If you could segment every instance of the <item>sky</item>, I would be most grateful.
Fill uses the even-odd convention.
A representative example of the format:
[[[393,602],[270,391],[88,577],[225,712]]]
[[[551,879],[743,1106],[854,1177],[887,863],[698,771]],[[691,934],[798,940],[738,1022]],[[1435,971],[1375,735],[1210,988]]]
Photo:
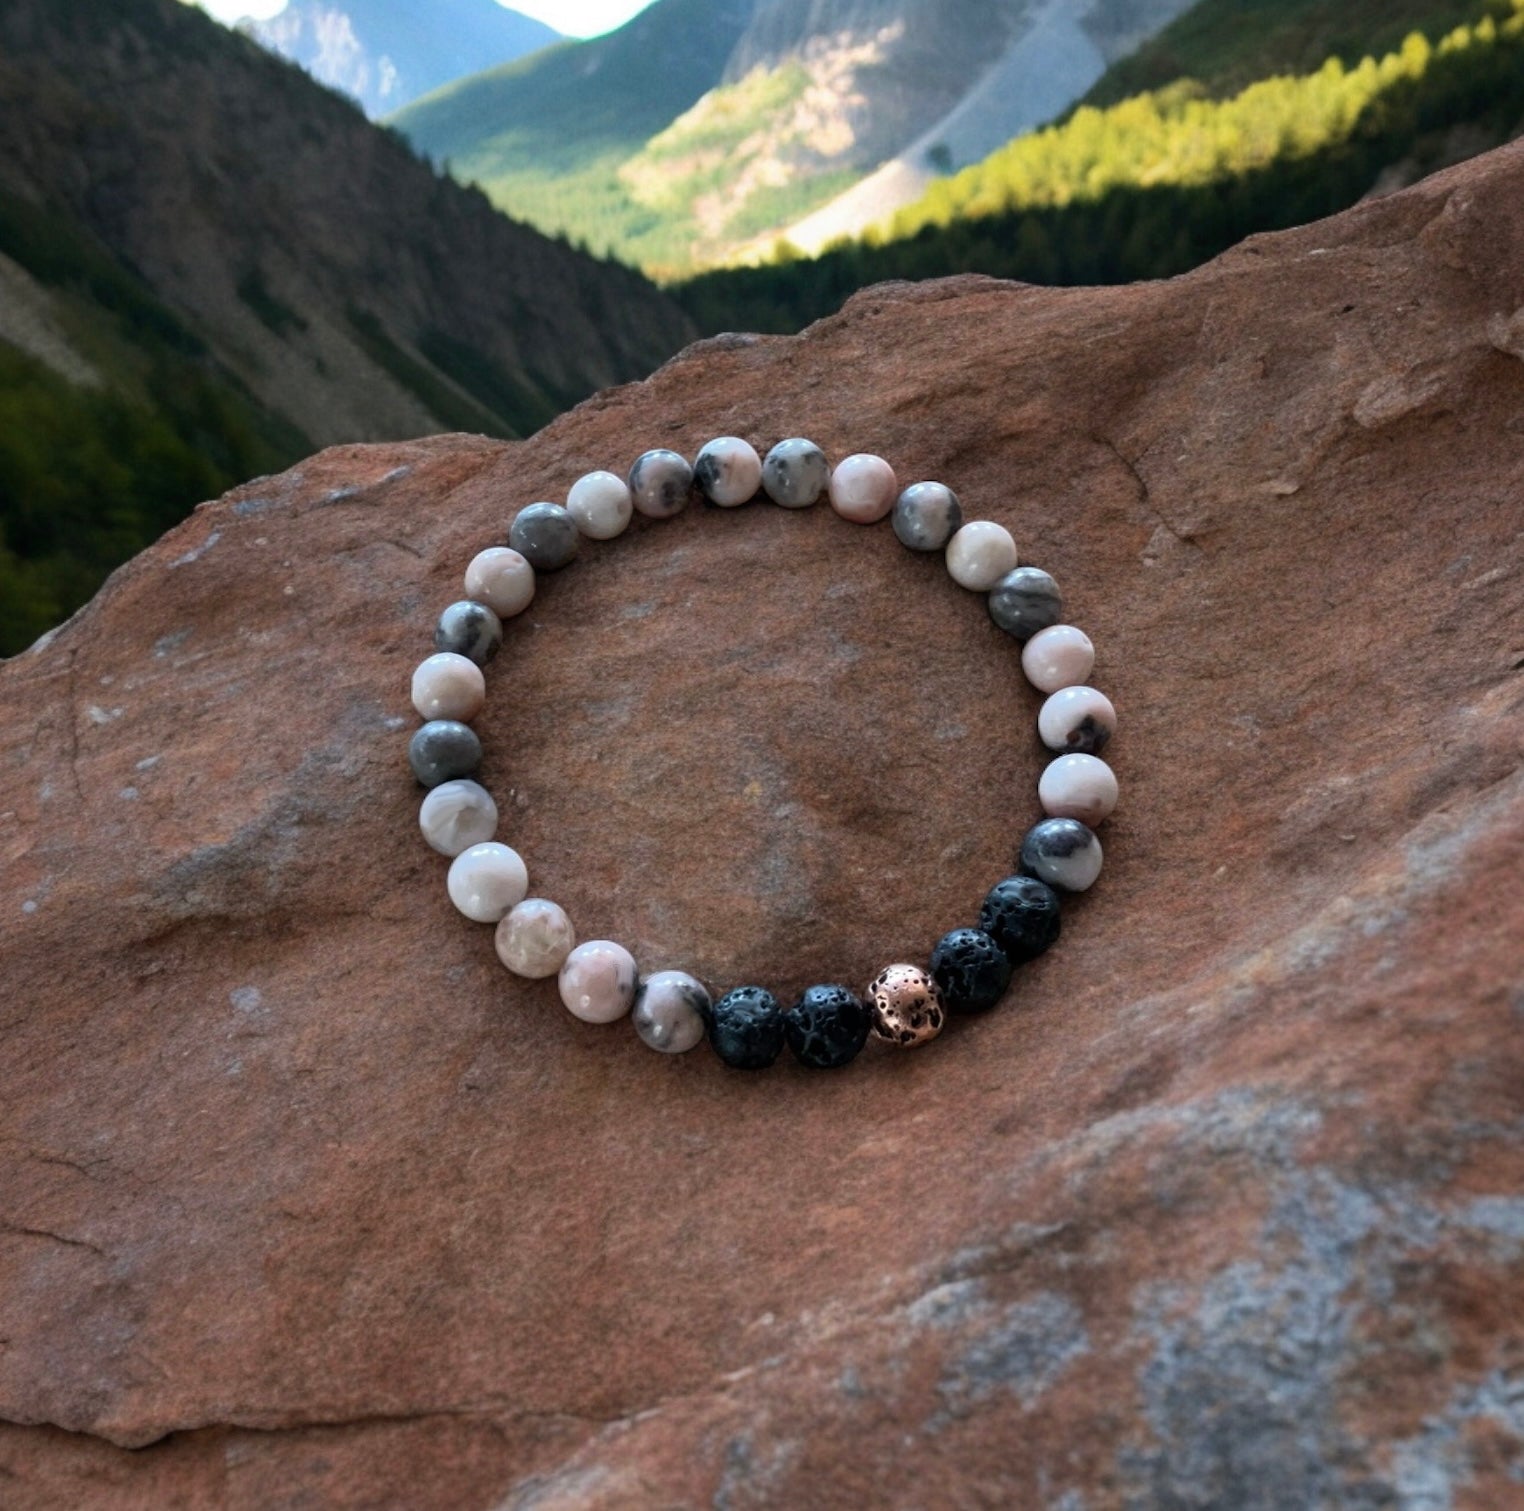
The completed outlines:
[[[647,7],[652,0],[512,0],[511,8],[547,23],[563,33],[574,36],[593,36],[612,29]],[[287,0],[201,0],[206,8],[222,20],[231,22],[245,16],[268,17],[284,9]],[[421,4],[427,4],[427,0],[417,0]]]

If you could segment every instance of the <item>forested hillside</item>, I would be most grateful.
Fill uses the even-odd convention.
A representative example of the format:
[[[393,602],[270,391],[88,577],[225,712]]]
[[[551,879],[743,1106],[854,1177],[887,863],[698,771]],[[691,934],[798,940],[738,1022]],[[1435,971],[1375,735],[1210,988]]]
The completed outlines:
[[[596,389],[649,372],[693,333],[681,310],[637,272],[580,254],[496,213],[485,199],[431,170],[400,140],[294,66],[176,0],[7,0],[0,17],[0,369],[0,654],[12,652],[77,606],[110,569],[208,496],[334,442],[405,437],[458,428],[508,436],[528,433]]]
[[[1081,103],[1102,107],[1190,78],[1212,97],[1223,98],[1275,74],[1312,74],[1334,57],[1351,69],[1366,57],[1379,57],[1398,50],[1407,36],[1416,31],[1435,41],[1459,25],[1469,24],[1481,16],[1481,0],[1202,0],[1127,57],[1117,61]]]
[[[703,328],[787,331],[829,312],[859,287],[890,278],[914,279],[972,270],[1049,285],[1118,282],[1182,273],[1253,233],[1299,224],[1343,209],[1377,188],[1392,187],[1509,139],[1524,127],[1524,0],[1510,0],[1471,11],[1476,19],[1433,40],[1414,32],[1393,52],[1349,66],[1333,57],[1310,74],[1267,78],[1223,100],[1188,79],[1103,109],[1084,106],[1059,125],[1017,140],[974,168],[936,183],[921,203],[897,216],[891,233],[840,247],[815,260],[798,259],[782,247],[773,266],[710,273],[683,286],[678,294]]]

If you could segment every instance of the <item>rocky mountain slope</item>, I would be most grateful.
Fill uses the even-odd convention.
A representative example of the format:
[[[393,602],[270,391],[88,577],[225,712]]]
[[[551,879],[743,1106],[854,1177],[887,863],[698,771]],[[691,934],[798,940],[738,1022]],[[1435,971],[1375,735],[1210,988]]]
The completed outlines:
[[[526,55],[559,40],[559,33],[543,23],[488,0],[430,0],[425,7],[408,0],[292,0],[283,11],[270,19],[245,21],[242,26],[260,42],[299,63],[318,80],[357,99],[371,116],[379,117],[399,109],[421,95],[464,77]]]
[[[708,344],[516,445],[465,437],[332,451],[208,506],[137,560],[51,642],[0,667],[0,1500],[29,1511],[188,1507],[555,1511],[645,1508],[1514,1508],[1524,1476],[1524,1016],[1519,943],[1524,934],[1524,147],[1514,147],[1327,222],[1258,240],[1183,278],[1118,289],[1044,290],[976,278],[874,289],[802,336]],[[1100,879],[1004,1005],[908,1055],[880,1048],[842,1072],[728,1072],[705,1047],[672,1059],[566,1013],[551,982],[516,982],[449,903],[405,761],[408,674],[472,552],[501,536],[510,510],[649,446],[808,433],[831,453],[881,450],[907,478],[942,478],[1057,576],[1122,721],[1107,754],[1123,784]],[[565,903],[579,930],[723,985],[865,981],[971,916],[1034,813],[1036,698],[980,602],[878,527],[763,504],[642,524],[545,584],[489,674],[485,774],[537,891]]]
[[[976,160],[1012,135],[1061,111],[1092,86],[1106,68],[1186,8],[1185,0],[860,0],[739,0],[713,9],[699,67],[678,70],[687,91],[650,87],[670,66],[664,40],[682,26],[693,0],[659,0],[617,37],[557,52],[453,86],[398,114],[396,123],[420,146],[513,211],[663,272],[724,258],[751,244],[763,244],[888,163],[887,175],[869,192],[875,216],[914,197],[927,176]],[[536,105],[561,81],[583,80],[589,120],[542,114]],[[612,76],[598,61],[618,48],[629,62]],[[824,236],[868,212],[838,209]]]
[[[503,217],[487,201],[420,163],[403,142],[282,59],[173,0],[15,0],[0,10],[0,311],[0,416],[18,440],[0,455],[0,639],[8,649],[36,616],[73,607],[104,571],[209,493],[325,444],[462,430],[525,434],[597,388],[642,375],[682,344],[692,328],[672,303],[636,273],[593,260]],[[16,562],[24,557],[43,575],[29,586]]]
[[[897,129],[880,134],[881,151],[867,150],[875,137],[863,130],[863,159],[881,165],[842,195],[780,232],[785,240],[805,253],[814,253],[841,237],[857,235],[919,198],[935,178],[979,161],[1002,144],[1059,116],[1106,74],[1109,65],[1128,55],[1194,1],[1183,0],[1038,0],[1005,13],[1006,27],[992,29],[980,15],[966,15],[945,34],[965,40],[946,95],[918,113],[904,117],[879,109],[880,118]],[[947,7],[933,3],[926,37],[934,39]],[[906,60],[917,79],[926,77],[921,59]]]

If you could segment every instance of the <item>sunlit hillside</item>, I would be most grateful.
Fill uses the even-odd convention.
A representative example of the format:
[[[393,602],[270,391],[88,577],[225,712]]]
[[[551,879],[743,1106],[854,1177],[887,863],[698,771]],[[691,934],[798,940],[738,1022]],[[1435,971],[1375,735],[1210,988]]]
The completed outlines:
[[[782,243],[771,266],[710,273],[686,284],[681,297],[705,329],[791,330],[828,312],[856,289],[878,281],[976,271],[1041,283],[1122,282],[1183,272],[1253,233],[1304,223],[1514,137],[1524,128],[1524,0],[1472,8],[1473,20],[1434,39],[1412,32],[1395,51],[1348,65],[1335,56],[1310,73],[1275,75],[1219,100],[1204,85],[1185,79],[1105,108],[1081,107],[1062,123],[1018,139],[974,167],[935,183],[919,203],[900,213],[886,230],[807,260]]]

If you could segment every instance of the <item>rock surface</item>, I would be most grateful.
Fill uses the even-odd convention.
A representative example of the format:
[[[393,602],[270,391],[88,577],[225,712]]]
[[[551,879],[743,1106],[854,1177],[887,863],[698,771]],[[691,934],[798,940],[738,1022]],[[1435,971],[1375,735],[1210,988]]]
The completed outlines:
[[[515,446],[462,437],[330,452],[211,504],[122,571],[67,628],[0,669],[0,1192],[0,1480],[11,1507],[537,1506],[1495,1507],[1516,1504],[1524,1468],[1524,562],[1524,149],[1508,149],[1325,224],[1258,241],[1173,284],[1053,293],[976,279],[873,290],[798,339],[712,341]],[[1108,753],[1128,800],[1104,830],[1108,870],[1003,1007],[903,1056],[873,1046],[842,1073],[729,1073],[708,1054],[655,1056],[627,1025],[593,1028],[496,963],[490,931],[459,918],[417,829],[407,679],[473,553],[503,538],[512,510],[649,448],[808,433],[836,456],[872,449],[910,478],[942,478],[1058,578],[1121,721]],[[484,775],[537,892],[564,902],[580,929],[710,985],[861,983],[972,919],[1036,811],[1036,706],[1015,646],[938,564],[831,514],[760,506],[645,521],[544,584],[490,671]]]

